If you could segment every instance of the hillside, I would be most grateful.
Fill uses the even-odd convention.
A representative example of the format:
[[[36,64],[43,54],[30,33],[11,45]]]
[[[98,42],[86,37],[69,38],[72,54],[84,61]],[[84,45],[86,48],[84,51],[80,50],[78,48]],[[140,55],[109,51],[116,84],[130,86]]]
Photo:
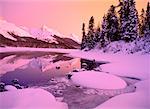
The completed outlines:
[[[43,28],[39,29],[27,29],[26,27],[26,30],[19,27],[14,24],[6,22],[1,20],[0,23],[0,46],[3,47],[7,46],[18,47],[28,47],[45,48],[60,48],[73,49],[80,48],[80,44],[72,39],[70,38],[66,38],[61,36],[61,34],[56,34],[56,32],[55,31],[51,31],[51,32],[46,29]]]

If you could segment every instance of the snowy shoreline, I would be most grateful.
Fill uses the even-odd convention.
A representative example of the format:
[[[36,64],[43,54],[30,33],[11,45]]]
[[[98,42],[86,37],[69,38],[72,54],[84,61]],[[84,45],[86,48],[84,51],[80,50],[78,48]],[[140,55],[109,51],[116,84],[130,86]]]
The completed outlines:
[[[63,53],[66,55],[64,56],[72,57],[76,57],[90,60],[110,62],[110,63],[102,65],[100,65],[100,68],[102,72],[108,72],[108,74],[116,76],[125,77],[137,78],[141,80],[141,81],[134,84],[133,87],[134,89],[134,85],[138,88],[136,89],[138,90],[133,93],[128,93],[124,94],[123,90],[119,91],[117,91],[114,93],[113,94],[121,93],[121,95],[116,96],[101,104],[97,107],[95,109],[104,108],[102,109],[107,109],[110,107],[112,107],[118,104],[117,102],[121,101],[120,106],[127,106],[128,101],[132,100],[132,101],[128,107],[126,108],[129,109],[129,108],[134,109],[134,108],[138,109],[139,106],[143,106],[147,107],[148,103],[147,104],[148,98],[148,96],[144,96],[146,95],[144,93],[148,91],[149,85],[148,86],[149,80],[149,76],[150,72],[149,71],[149,67],[150,63],[149,62],[150,56],[145,54],[145,55],[134,54],[130,55],[122,54],[114,54],[102,53],[98,51],[89,51],[85,52],[77,49],[61,49],[41,48],[36,48],[16,47],[4,47],[6,48],[0,47],[0,53],[5,53],[14,52],[14,56],[15,54],[15,52],[52,52]],[[86,81],[86,83],[83,83],[80,79],[80,78],[82,79],[92,80],[88,78],[90,77],[93,77],[94,80],[95,76],[91,75],[91,76],[85,76],[81,77],[80,76],[83,76],[79,74],[81,73],[80,71],[76,78],[75,83],[85,86],[89,87],[89,83],[93,88],[92,81]],[[113,92],[105,90],[105,91],[100,92],[100,94],[109,94]],[[93,90],[84,91],[88,94],[89,93],[94,93]],[[24,63],[20,62],[23,64],[27,64],[29,62],[27,61]],[[0,64],[4,65],[3,60],[2,60]],[[76,88],[74,90],[78,91],[80,89]],[[80,103],[80,100],[78,100],[76,101]],[[69,103],[75,103],[70,101],[69,101]],[[67,97],[70,97],[68,93]],[[88,96],[87,99],[90,99]],[[78,79],[78,75],[80,77]],[[74,97],[72,100],[74,101]],[[115,103],[112,105],[110,104]],[[91,98],[91,99],[95,99],[93,98]],[[82,102],[81,105],[83,105]],[[89,104],[86,105],[89,106]],[[24,61],[26,60],[21,60]],[[146,83],[145,81],[146,79]],[[105,104],[106,102],[106,106]]]

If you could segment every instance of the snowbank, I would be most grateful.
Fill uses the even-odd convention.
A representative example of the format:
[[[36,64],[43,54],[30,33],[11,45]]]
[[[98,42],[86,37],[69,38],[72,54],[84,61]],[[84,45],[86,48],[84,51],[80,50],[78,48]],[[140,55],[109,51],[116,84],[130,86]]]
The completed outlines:
[[[142,81],[136,84],[137,89],[136,92],[132,93],[128,93],[116,96],[100,105],[94,109],[148,109],[150,105],[150,101],[149,88],[149,80],[144,80],[146,81]]]
[[[146,55],[132,54],[125,55],[127,54],[121,54],[101,53],[100,51],[94,50],[92,51],[87,51],[89,52],[80,51],[72,52],[68,55],[74,57],[79,57],[84,59],[95,60],[98,62],[110,62],[109,64],[105,64],[101,65],[101,67],[102,71],[107,72],[118,75],[122,76],[126,76],[135,77],[143,79],[147,79],[150,72],[149,67],[150,69],[150,55]]]
[[[149,48],[150,43],[150,39],[149,35],[146,35],[142,37],[133,41],[134,42],[127,42],[129,43],[122,41],[116,41],[112,42],[105,47],[101,49],[103,52],[108,53],[117,53],[132,54],[134,53],[139,54],[150,54],[150,46]]]
[[[20,89],[22,90],[18,90],[2,92],[0,94],[0,108],[5,109],[68,109],[67,104],[59,102],[56,101],[54,96],[48,92],[42,89]]]
[[[107,89],[118,89],[125,88],[126,86],[126,82],[120,78],[116,76],[102,72],[90,71],[85,71],[81,72],[73,73],[73,77],[72,75],[71,79],[73,82],[74,83],[78,85],[79,85],[92,88]]]
[[[6,85],[5,88],[7,91],[12,91],[17,90],[17,88],[11,85]]]
[[[122,55],[124,56],[119,56],[117,60],[116,58],[116,62],[114,59],[114,62],[108,64],[104,64],[100,66],[102,70],[102,71],[111,73],[112,74],[120,75],[121,76],[125,76],[138,78],[143,79],[147,79],[149,76],[150,70],[149,72],[150,64],[150,56],[146,55],[126,55],[128,56]]]

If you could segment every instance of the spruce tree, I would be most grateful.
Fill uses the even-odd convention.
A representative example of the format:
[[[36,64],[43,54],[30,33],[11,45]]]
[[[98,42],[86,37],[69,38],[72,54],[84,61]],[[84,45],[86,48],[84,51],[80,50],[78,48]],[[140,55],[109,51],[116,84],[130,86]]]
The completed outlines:
[[[145,29],[145,19],[146,19],[145,15],[145,11],[146,10],[142,9],[140,17],[139,21],[140,20],[139,29],[139,33],[142,37],[144,35]]]
[[[135,6],[135,1],[133,0],[120,0],[120,5],[121,3],[119,12],[120,18],[120,26],[122,39],[124,39],[126,41],[132,41],[138,37],[138,30],[139,24],[138,13]]]
[[[89,21],[89,26],[87,36],[87,46],[89,50],[93,49],[95,46],[96,42],[94,40],[95,35],[94,28],[94,17],[92,16]]]
[[[96,29],[94,40],[97,44],[100,40],[100,24],[98,24],[98,27]]]
[[[85,23],[83,23],[82,28],[82,39],[81,46],[81,50],[85,48],[86,48],[86,38],[85,27]]]
[[[99,41],[100,45],[100,48],[106,46],[107,44],[107,23],[108,25],[105,14],[103,17],[103,19],[101,28],[100,37],[100,43]]]
[[[150,5],[148,1],[146,13],[145,24],[145,34],[146,34],[150,35]]]
[[[119,23],[117,15],[115,9],[116,8],[112,5],[108,11],[106,19],[108,24],[107,23],[106,29],[107,27],[107,36],[106,36],[108,41],[110,42],[119,40],[120,39],[119,32]]]

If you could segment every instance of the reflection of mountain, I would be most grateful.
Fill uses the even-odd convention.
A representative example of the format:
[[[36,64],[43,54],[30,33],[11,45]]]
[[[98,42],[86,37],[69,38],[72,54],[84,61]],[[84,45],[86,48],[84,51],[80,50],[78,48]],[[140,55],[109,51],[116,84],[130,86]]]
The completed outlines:
[[[71,71],[75,68],[80,68],[80,59],[76,58],[75,59],[67,57],[63,54],[59,53],[55,53],[31,52],[14,52],[16,53],[10,52],[12,53],[4,53],[0,59],[0,66],[1,64],[0,71],[0,81],[2,81],[6,83],[7,84],[11,84],[11,80],[12,80],[15,78],[19,79],[19,82],[23,85],[31,84],[35,84],[42,83],[42,82],[47,83],[50,79],[52,77],[64,76],[67,73]]]
[[[7,46],[24,47],[29,47],[46,48],[67,48],[69,49],[80,48],[80,44],[72,38],[72,36],[68,38],[63,35],[62,35],[56,31],[50,29],[45,26],[44,26],[40,29],[30,29],[23,27],[17,27],[16,25],[9,23],[5,21],[1,21],[0,19],[0,46]]]

